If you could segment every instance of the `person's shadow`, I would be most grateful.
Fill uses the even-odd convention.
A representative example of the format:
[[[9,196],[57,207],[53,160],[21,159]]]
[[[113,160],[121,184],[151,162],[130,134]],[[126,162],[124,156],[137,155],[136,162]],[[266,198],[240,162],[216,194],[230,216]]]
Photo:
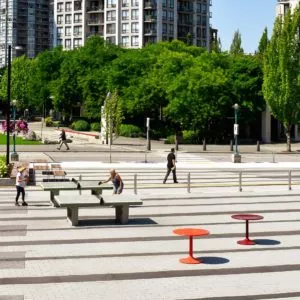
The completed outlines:
[[[197,257],[201,262],[202,263],[204,264],[215,265],[229,263],[229,260],[227,258],[219,257],[208,256],[204,257]]]

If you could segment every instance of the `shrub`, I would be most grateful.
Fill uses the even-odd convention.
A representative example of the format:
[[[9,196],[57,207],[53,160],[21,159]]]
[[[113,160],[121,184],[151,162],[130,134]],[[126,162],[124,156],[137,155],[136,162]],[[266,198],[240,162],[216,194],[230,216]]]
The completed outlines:
[[[179,144],[197,144],[198,142],[198,136],[196,132],[194,131],[183,131],[183,135],[182,142]],[[175,144],[175,135],[171,135],[167,137],[166,144]]]
[[[83,120],[80,120],[73,122],[71,126],[72,129],[79,131],[88,131],[89,129],[89,123],[87,121]]]
[[[138,137],[142,136],[142,132],[140,128],[137,126],[129,124],[122,124],[120,127],[119,135],[121,136],[130,137]]]
[[[91,126],[91,131],[94,131],[99,132],[101,128],[100,123],[101,122],[94,122],[96,123],[91,123],[91,124],[90,128]]]
[[[6,164],[6,156],[2,155],[1,157],[0,155],[0,176],[1,178],[7,176],[8,168],[8,166]]]
[[[52,117],[48,117],[46,118],[45,119],[45,123],[46,127],[53,127],[54,125]]]

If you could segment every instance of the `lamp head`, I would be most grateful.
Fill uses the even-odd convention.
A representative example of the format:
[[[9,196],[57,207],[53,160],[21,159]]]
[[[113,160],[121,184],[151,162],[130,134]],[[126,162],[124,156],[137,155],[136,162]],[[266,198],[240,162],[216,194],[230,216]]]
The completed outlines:
[[[233,106],[234,109],[237,110],[239,109],[239,106],[236,102]]]
[[[107,94],[107,99],[110,99],[111,98],[111,94],[110,90]]]
[[[15,100],[12,100],[12,105],[15,106],[17,105],[17,100],[13,99]]]

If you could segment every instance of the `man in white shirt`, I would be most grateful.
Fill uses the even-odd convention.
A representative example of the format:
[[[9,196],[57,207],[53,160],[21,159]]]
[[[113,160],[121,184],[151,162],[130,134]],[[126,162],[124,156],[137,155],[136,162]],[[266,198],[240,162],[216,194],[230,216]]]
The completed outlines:
[[[22,195],[22,206],[26,206],[28,205],[25,201],[25,188],[28,177],[24,175],[25,167],[23,167],[23,166],[19,168],[18,171],[16,178],[16,185],[17,193],[15,201],[15,205],[18,206],[19,206],[18,200],[21,193]]]

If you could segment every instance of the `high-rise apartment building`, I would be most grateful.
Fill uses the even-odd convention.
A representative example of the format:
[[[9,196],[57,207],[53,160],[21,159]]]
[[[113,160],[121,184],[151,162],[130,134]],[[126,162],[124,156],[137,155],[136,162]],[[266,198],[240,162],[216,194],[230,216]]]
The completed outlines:
[[[277,16],[282,15],[286,15],[284,14],[288,11],[286,10],[292,9],[292,10],[296,8],[297,4],[299,7],[300,3],[300,0],[277,0],[276,13]]]
[[[12,57],[24,54],[31,58],[37,55],[38,53],[50,48],[52,45],[52,39],[50,39],[50,30],[54,26],[50,24],[51,12],[51,0],[0,0],[0,67],[4,66],[7,62],[7,55],[6,50],[8,45],[12,45]],[[19,50],[14,49],[18,45]]]
[[[205,47],[209,47],[210,35],[210,29],[209,22],[211,14],[210,12],[211,0],[54,0],[54,46],[62,45],[64,49],[72,49],[83,45],[88,37],[92,35],[99,35],[109,42],[130,48],[139,48],[150,42],[169,41],[173,39],[177,39],[186,41],[191,44]]]

